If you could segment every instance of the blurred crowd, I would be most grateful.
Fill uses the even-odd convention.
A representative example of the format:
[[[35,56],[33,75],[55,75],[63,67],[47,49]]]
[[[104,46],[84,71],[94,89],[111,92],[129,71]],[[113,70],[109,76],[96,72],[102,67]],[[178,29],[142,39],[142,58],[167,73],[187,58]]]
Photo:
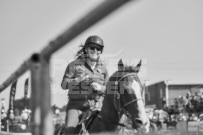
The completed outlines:
[[[174,100],[174,108],[179,110],[179,112],[197,113],[203,112],[203,94],[200,92],[193,93],[195,94],[193,95],[189,92],[184,96],[180,95],[176,98]]]
[[[193,94],[192,95],[189,91],[186,95],[180,95],[173,100],[173,105],[166,107],[162,109],[168,113],[168,116],[163,119],[167,120],[166,119],[169,121],[203,121],[203,93],[201,92],[197,92]],[[155,118],[159,117],[157,112],[155,109],[154,114]]]

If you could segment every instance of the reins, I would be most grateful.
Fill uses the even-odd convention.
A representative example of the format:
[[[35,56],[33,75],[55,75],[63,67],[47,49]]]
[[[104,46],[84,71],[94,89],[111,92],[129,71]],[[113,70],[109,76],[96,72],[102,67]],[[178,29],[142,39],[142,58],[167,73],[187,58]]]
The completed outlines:
[[[118,87],[119,82],[126,77],[131,75],[135,75],[135,73],[131,73],[127,74],[122,77],[117,81],[115,81],[115,88],[114,101],[114,105],[116,109],[116,107],[115,98],[116,100],[115,95],[117,95],[117,99],[120,99],[120,95],[118,91],[117,92],[116,87]],[[120,106],[120,101],[119,104],[119,108],[117,109],[118,113],[119,115],[120,113],[124,108],[125,110],[125,106],[126,107],[132,103],[137,101],[140,100],[145,100],[142,98],[138,99],[135,99],[125,104],[121,107]]]
[[[126,125],[118,122],[116,122],[112,120],[110,120],[100,115],[97,115],[98,118],[108,121],[116,125],[117,125],[124,127],[128,127]]]

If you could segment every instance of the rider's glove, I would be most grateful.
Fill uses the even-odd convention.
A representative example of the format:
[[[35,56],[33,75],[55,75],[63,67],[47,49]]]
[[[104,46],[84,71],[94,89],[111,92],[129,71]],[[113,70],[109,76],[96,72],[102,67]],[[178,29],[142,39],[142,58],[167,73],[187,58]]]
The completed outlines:
[[[74,82],[75,80],[78,84],[79,83],[90,78],[89,75],[85,75],[83,76],[79,76],[81,77],[74,78]]]
[[[92,88],[97,91],[101,91],[102,90],[102,86],[99,84],[95,82],[94,81],[91,85]]]

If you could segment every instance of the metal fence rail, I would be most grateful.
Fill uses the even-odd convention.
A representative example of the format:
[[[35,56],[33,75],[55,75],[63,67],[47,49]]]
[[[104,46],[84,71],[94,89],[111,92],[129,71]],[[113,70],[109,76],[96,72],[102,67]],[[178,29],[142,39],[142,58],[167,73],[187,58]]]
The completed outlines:
[[[12,83],[18,79],[16,78],[18,78],[26,72],[29,68],[30,63],[30,59],[29,59],[23,63],[16,71],[12,74],[11,75],[5,82],[0,85],[0,93],[5,89]]]
[[[105,0],[102,4],[95,8],[77,22],[70,27],[70,28],[66,30],[61,34],[54,40],[52,41],[39,53],[34,54],[23,63],[5,82],[0,85],[0,93],[4,90],[11,84],[27,71],[31,69],[31,87],[32,91],[31,96],[32,112],[32,135],[49,135],[53,133],[53,128],[51,124],[52,123],[51,118],[51,103],[50,105],[51,98],[50,93],[51,93],[49,81],[49,60],[52,54],[57,51],[81,33],[99,21],[112,12],[131,0]]]

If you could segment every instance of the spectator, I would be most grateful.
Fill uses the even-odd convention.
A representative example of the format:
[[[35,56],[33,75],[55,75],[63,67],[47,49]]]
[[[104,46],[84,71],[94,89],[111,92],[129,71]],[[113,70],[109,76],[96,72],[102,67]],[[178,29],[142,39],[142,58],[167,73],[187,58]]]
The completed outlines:
[[[187,96],[183,96],[183,107],[186,108],[187,104],[188,106],[189,100],[185,97]]]

